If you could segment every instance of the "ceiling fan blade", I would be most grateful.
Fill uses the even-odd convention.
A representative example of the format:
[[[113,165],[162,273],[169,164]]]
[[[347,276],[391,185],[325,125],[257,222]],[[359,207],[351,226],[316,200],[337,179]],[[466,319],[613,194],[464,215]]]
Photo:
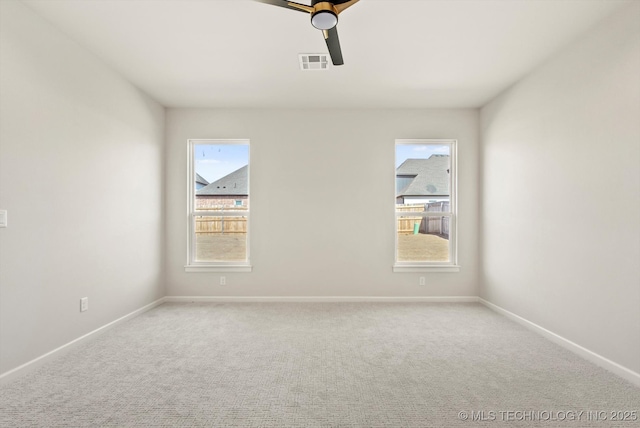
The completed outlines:
[[[310,6],[294,2],[283,0],[254,0],[256,1],[293,10],[309,13],[312,13],[314,10],[314,8]]]
[[[358,2],[360,0],[348,0],[350,1],[341,2],[343,3],[334,2],[334,6],[336,9],[338,13],[340,13],[351,6]]]
[[[335,27],[328,30],[323,31],[323,34],[334,66],[344,65],[344,63],[340,45],[338,36],[337,27]]]

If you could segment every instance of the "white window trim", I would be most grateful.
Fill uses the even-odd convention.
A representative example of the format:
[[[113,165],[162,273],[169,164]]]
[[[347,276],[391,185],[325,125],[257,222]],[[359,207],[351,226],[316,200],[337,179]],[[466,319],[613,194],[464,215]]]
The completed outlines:
[[[205,144],[240,144],[249,146],[249,156],[248,187],[250,196],[250,176],[251,172],[250,159],[250,155],[251,147],[249,139],[189,139],[187,144],[188,148],[187,189],[187,213],[186,213],[188,237],[187,242],[187,259],[184,267],[186,272],[202,273],[205,272],[251,272],[252,268],[250,261],[250,210],[243,211],[242,216],[247,216],[247,258],[246,262],[198,262],[194,260],[195,254],[194,224],[195,210],[195,169],[194,160],[195,146]],[[206,211],[204,212],[199,212],[198,215],[207,215],[220,217],[229,216],[238,216],[238,213],[233,214],[229,213],[212,211]]]
[[[395,164],[395,147],[398,145],[405,145],[412,144],[421,145],[428,144],[449,145],[451,162],[450,187],[450,212],[445,214],[438,212],[427,212],[411,213],[411,216],[430,217],[440,217],[445,216],[450,218],[449,253],[449,261],[445,262],[397,262],[398,254],[398,218],[407,214],[403,212],[399,214],[396,210],[396,195],[395,176],[396,168],[394,167],[394,196],[393,200],[394,218],[394,257],[393,272],[459,272],[458,257],[457,209],[457,180],[457,159],[457,140],[453,139],[396,139],[394,147],[394,166]]]

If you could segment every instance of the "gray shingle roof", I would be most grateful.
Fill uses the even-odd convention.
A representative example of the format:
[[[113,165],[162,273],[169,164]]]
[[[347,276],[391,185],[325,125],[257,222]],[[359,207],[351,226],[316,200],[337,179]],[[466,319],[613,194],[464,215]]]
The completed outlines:
[[[200,175],[196,173],[195,182],[206,186],[207,184],[208,186],[209,182],[201,176]]]
[[[196,191],[196,196],[214,196],[223,195],[244,196],[248,196],[248,164],[222,178]]]
[[[399,166],[396,171],[396,176],[415,176],[404,188],[397,192],[397,196],[449,196],[449,181],[450,159],[450,155],[433,155],[426,159],[408,159]]]

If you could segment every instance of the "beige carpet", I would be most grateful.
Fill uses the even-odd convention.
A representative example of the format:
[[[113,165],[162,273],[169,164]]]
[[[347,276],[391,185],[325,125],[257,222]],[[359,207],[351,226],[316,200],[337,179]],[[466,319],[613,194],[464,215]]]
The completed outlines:
[[[275,303],[250,303],[242,304],[165,304],[113,329],[33,373],[3,387],[0,392],[0,427],[439,427],[535,426],[544,427],[639,427],[640,421],[612,421],[612,412],[640,412],[640,389],[477,304]]]

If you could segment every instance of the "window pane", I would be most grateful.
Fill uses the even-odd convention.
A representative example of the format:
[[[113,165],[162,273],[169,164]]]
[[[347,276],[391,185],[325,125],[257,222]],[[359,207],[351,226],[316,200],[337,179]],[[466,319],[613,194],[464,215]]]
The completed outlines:
[[[226,262],[235,261],[247,261],[247,216],[229,217],[197,216],[195,218],[195,260],[199,262],[215,262],[222,261]]]
[[[450,201],[451,168],[450,155],[450,146],[446,144],[396,144],[396,205],[414,205]]]
[[[212,211],[221,210],[247,210],[249,206],[249,190],[248,185],[249,166],[249,146],[245,144],[197,144],[194,148],[195,182],[195,209]]]
[[[446,216],[432,217],[426,217],[405,215],[407,216],[398,216],[397,221],[398,236],[397,261],[402,262],[445,262],[449,261],[449,231],[450,217]]]

